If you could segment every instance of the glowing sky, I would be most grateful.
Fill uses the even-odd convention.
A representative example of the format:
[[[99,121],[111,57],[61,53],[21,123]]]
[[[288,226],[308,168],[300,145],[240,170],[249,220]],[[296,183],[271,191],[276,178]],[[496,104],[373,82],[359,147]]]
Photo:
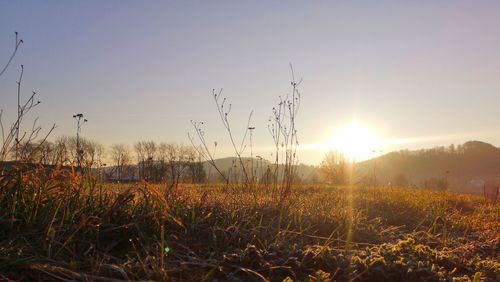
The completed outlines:
[[[303,99],[297,122],[301,144],[321,144],[330,140],[333,132],[355,120],[369,128],[385,141],[380,150],[410,149],[455,143],[476,139],[500,145],[500,1],[448,1],[267,1],[0,1],[0,66],[6,62],[14,44],[13,32],[17,30],[25,41],[7,73],[0,78],[0,108],[4,109],[6,122],[12,121],[16,110],[16,83],[19,64],[25,64],[24,94],[37,91],[43,104],[35,111],[46,128],[54,121],[58,126],[54,136],[74,133],[76,125],[71,115],[81,112],[90,120],[83,129],[83,135],[106,144],[122,142],[130,144],[142,139],[188,143],[186,132],[191,131],[190,119],[205,121],[208,140],[217,140],[224,147],[223,129],[210,95],[213,88],[223,88],[233,105],[232,122],[238,137],[245,127],[248,113],[253,109],[254,143],[258,154],[270,157],[265,149],[272,141],[267,129],[267,121],[278,96],[289,92],[289,62],[293,63],[297,75],[304,79],[300,89]],[[318,163],[325,152],[314,146],[306,146],[299,159],[307,163]]]

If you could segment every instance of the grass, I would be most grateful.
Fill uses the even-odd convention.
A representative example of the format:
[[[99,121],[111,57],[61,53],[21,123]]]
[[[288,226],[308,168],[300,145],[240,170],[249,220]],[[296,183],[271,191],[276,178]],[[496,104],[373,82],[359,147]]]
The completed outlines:
[[[250,191],[244,188],[209,185],[181,185],[178,189],[166,191],[163,185],[117,185],[93,183],[73,172],[55,170],[48,175],[39,170],[8,175],[0,179],[0,280],[45,281],[110,281],[133,280],[204,281],[440,281],[500,281],[500,205],[490,205],[480,197],[414,189],[313,186],[294,187],[286,201],[277,201],[272,189],[263,187]]]

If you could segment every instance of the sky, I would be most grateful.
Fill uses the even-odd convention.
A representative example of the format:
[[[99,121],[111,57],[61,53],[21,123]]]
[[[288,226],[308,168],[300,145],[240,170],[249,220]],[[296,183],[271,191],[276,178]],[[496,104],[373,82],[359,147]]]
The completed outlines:
[[[82,135],[105,144],[124,143],[132,145],[141,139],[189,144],[186,132],[194,132],[190,120],[204,121],[207,141],[220,143],[219,158],[230,154],[229,144],[211,94],[213,89],[221,89],[232,105],[230,120],[237,140],[241,140],[251,110],[255,153],[269,159],[272,139],[268,131],[268,118],[279,97],[290,93],[290,62],[297,77],[304,79],[299,87],[302,99],[296,125],[302,148],[298,157],[301,162],[315,164],[320,162],[327,148],[317,144],[331,144],[338,129],[355,122],[367,128],[383,141],[372,149],[378,154],[406,148],[415,149],[479,140],[500,146],[500,79],[500,1],[139,1],[0,1],[0,67],[8,60],[14,46],[14,30],[25,41],[7,72],[0,79],[0,108],[4,110],[3,122],[10,125],[16,113],[16,83],[21,63],[25,66],[22,89],[23,97],[36,90],[42,103],[32,114],[28,122],[38,115],[40,124],[47,130],[53,122],[58,126],[52,137],[76,134],[76,123],[72,115],[82,112],[89,121],[82,129]]]

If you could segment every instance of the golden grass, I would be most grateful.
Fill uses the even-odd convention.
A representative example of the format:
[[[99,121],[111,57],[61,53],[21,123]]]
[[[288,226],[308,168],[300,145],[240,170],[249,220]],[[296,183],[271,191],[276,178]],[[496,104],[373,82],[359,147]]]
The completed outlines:
[[[219,281],[281,281],[370,280],[374,281],[429,280],[500,280],[500,266],[498,258],[500,242],[500,206],[490,204],[480,197],[415,189],[314,186],[294,187],[287,199],[281,200],[271,187],[258,187],[251,189],[236,186],[206,185],[182,185],[170,191],[163,185],[151,185],[143,182],[136,185],[100,184],[72,172],[53,172],[48,177],[40,169],[30,172],[14,173],[1,179],[0,206],[0,278],[17,280],[62,281],[117,281],[122,280]]]

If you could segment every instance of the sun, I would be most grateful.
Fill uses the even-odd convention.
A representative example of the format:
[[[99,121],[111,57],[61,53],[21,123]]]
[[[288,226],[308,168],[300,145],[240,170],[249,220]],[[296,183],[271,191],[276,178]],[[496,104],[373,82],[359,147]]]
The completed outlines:
[[[356,122],[351,123],[334,130],[328,145],[329,148],[340,152],[348,159],[352,161],[360,161],[368,159],[374,156],[380,149],[381,141],[375,132],[368,127]]]

